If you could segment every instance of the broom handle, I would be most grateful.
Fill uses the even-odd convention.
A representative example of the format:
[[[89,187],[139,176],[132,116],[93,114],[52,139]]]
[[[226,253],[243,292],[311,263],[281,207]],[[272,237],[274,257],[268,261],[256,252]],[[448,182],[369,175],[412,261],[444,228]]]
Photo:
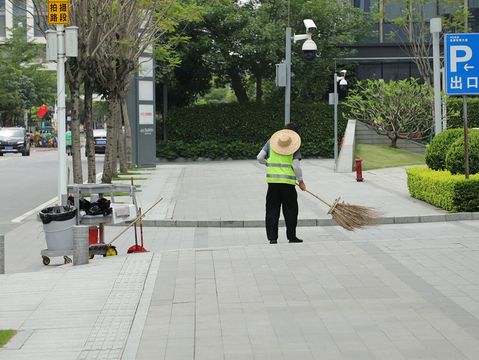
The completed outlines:
[[[126,228],[122,231],[111,241],[110,240],[110,244],[117,240],[120,236],[124,234],[128,229],[134,225],[136,225],[149,211],[161,201],[164,199],[162,198],[161,198],[147,210],[143,213],[138,216],[137,217],[133,222],[129,224],[127,228]]]
[[[328,203],[322,199],[317,195],[306,189],[303,191],[305,191],[316,198],[329,207],[331,207],[331,204]],[[298,182],[297,185],[299,186]]]

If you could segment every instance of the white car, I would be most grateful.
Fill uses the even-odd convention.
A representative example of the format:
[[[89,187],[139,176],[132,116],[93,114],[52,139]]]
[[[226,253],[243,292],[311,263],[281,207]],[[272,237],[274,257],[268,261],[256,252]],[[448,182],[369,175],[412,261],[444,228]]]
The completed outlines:
[[[105,153],[107,141],[107,137],[106,130],[104,129],[94,129],[93,132],[94,141],[95,145],[95,153]]]

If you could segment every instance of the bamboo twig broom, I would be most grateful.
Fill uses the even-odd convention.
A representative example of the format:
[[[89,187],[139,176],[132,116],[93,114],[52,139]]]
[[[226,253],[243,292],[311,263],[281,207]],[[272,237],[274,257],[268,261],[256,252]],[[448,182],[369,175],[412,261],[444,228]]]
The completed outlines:
[[[377,221],[378,215],[375,210],[364,206],[349,204],[341,201],[340,197],[337,198],[332,205],[328,203],[315,194],[306,189],[305,191],[313,196],[329,207],[328,213],[333,217],[337,224],[350,231],[352,231],[357,228],[362,228],[363,226],[375,224]]]

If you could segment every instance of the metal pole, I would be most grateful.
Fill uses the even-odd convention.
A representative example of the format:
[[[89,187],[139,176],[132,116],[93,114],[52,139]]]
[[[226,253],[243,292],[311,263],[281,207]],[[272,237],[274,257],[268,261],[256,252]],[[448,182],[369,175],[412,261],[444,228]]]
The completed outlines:
[[[440,30],[442,26],[440,18],[431,19],[431,30],[433,42],[433,62],[434,84],[434,115],[435,135],[439,134],[442,130],[441,121],[442,123],[441,112],[441,88],[440,65]]]
[[[465,94],[463,97],[463,107],[464,129],[464,154],[465,174],[465,178],[469,180],[469,166],[468,145],[468,124],[467,103],[467,97]]]
[[[65,107],[65,57],[64,34],[64,25],[57,25],[57,73],[57,100],[58,104],[57,111],[57,128],[58,140],[57,144],[58,148],[58,159],[59,163],[58,168],[58,203],[61,204],[66,200],[66,186],[67,188],[66,173],[66,145],[65,134],[66,130]]]
[[[163,84],[163,139],[165,142],[168,138],[167,135],[167,130],[168,110],[168,90],[167,81],[165,77]]]
[[[335,171],[336,169],[338,157],[338,98],[337,79],[337,75],[335,71],[333,79],[334,85],[334,151]]]
[[[74,225],[73,228],[73,266],[87,264],[89,263],[89,226],[83,225]]]
[[[5,238],[3,234],[0,234],[0,274],[5,274]]]
[[[447,129],[447,103],[446,96],[442,96],[442,129],[443,131]],[[446,83],[445,68],[443,68],[441,69],[442,79],[442,89],[446,89]]]
[[[292,31],[291,27],[286,27],[286,57],[285,61],[286,65],[286,78],[285,99],[285,125],[290,124],[291,90],[291,43]]]
[[[465,18],[464,25],[465,27],[464,32],[468,33],[468,17],[469,5],[468,0],[464,0],[464,2]]]

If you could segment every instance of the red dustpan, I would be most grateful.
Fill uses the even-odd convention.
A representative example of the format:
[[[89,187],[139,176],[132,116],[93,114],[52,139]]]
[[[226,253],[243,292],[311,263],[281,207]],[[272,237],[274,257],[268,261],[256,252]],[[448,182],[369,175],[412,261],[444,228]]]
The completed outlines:
[[[128,248],[127,253],[147,252],[149,252],[143,246],[136,244]]]

